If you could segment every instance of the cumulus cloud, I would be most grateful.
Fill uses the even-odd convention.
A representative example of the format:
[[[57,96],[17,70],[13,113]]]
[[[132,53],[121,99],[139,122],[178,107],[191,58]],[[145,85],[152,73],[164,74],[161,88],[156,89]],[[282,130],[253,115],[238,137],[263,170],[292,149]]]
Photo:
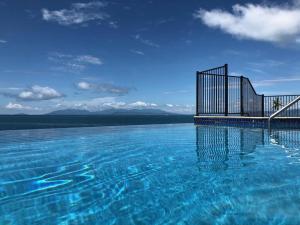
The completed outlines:
[[[83,3],[72,3],[69,9],[52,10],[52,11],[48,9],[42,9],[42,16],[45,21],[56,22],[61,25],[67,26],[71,25],[86,24],[89,22],[94,21],[101,22],[109,18],[108,14],[102,11],[105,6],[108,5],[103,2],[97,1],[93,2]]]
[[[4,44],[8,42],[6,40],[0,39],[0,44]]]
[[[31,107],[23,105],[22,104],[9,102],[5,107],[6,109],[15,110],[25,110],[23,109],[27,110],[32,109]]]
[[[293,42],[298,42],[300,37],[300,6],[296,1],[291,5],[283,5],[249,4],[243,5],[237,4],[233,6],[233,11],[231,12],[225,11],[220,9],[208,10],[201,9],[194,14],[195,18],[201,19],[204,24],[212,28],[218,28],[223,31],[239,38],[242,38],[276,43]]]
[[[81,83],[80,81],[77,85],[78,88],[84,90],[88,90],[92,88],[91,84],[83,81]]]
[[[15,98],[19,100],[26,101],[34,101],[47,100],[59,98],[63,96],[63,95],[54,89],[49,87],[44,87],[37,85],[32,86],[32,87],[25,89],[18,93],[14,92],[5,92],[1,94],[7,97],[11,97]]]
[[[137,109],[146,108],[156,108],[159,106],[155,103],[149,103],[142,101],[135,101],[137,102],[129,103],[127,106],[127,108],[139,108]]]
[[[148,105],[148,104],[142,101],[139,101],[129,104],[130,106],[135,107],[147,107]]]
[[[85,100],[71,100],[67,101],[63,100],[59,101],[56,106],[58,108],[64,109],[64,108],[83,109],[91,111],[99,111],[108,108],[115,108],[115,106],[121,105],[123,105],[116,101],[115,97],[98,97],[100,98],[96,98]]]
[[[56,106],[58,108],[66,108],[83,109],[91,111],[99,111],[107,109],[142,109],[155,108],[159,107],[159,105],[154,103],[150,103],[142,101],[138,101],[130,103],[123,102],[119,101],[114,97],[102,97],[98,98],[95,98],[86,100],[82,100],[66,101],[65,100],[59,101]]]
[[[111,84],[105,83],[98,84],[86,82],[87,81],[82,81],[76,84],[76,85],[78,89],[83,90],[91,90],[95,91],[99,93],[110,94],[121,96],[128,94],[130,91],[134,89],[134,88],[127,87],[123,87]]]

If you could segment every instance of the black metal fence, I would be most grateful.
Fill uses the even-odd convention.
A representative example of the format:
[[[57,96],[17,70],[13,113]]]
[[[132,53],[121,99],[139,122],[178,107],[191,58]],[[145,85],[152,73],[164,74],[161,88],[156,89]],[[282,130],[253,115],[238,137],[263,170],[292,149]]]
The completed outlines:
[[[264,116],[264,95],[261,95],[257,94],[249,79],[244,77],[241,77],[241,86],[240,88],[242,93],[241,100],[241,109],[240,114],[243,116],[253,116],[255,117]]]
[[[228,101],[228,76],[224,75],[228,73],[227,66],[218,67],[213,69],[200,72],[197,72],[197,104],[196,108],[197,114],[225,114],[225,112],[228,112],[228,105],[226,101]]]
[[[268,116],[272,115],[273,113],[277,111],[282,107],[286,105],[292,101],[300,95],[275,95],[273,96],[265,96],[265,100],[264,107],[265,115]],[[288,109],[279,114],[280,117],[299,117],[300,115],[300,102],[298,102],[296,103]]]
[[[228,75],[228,65],[226,64],[223,66],[201,72],[197,72],[197,100],[196,107],[197,115],[236,115],[259,116],[263,116],[263,95],[258,95],[255,91],[253,87],[248,78]]]
[[[234,115],[260,117],[269,116],[300,95],[289,95],[267,96],[257,94],[253,86],[248,78],[241,76],[234,76],[228,75],[228,65],[226,64],[223,66],[199,72],[197,72],[196,93],[196,115]],[[282,117],[300,117],[300,103],[297,103],[289,109],[281,113]]]

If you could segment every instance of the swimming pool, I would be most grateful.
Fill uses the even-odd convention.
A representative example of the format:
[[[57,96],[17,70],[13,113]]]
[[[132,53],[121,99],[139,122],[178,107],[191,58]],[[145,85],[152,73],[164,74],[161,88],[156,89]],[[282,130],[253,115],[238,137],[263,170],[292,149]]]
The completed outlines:
[[[153,224],[299,224],[300,196],[300,130],[273,130],[270,135],[267,130],[260,129],[214,126],[195,126],[191,124],[179,124],[175,125],[157,125],[114,127],[56,129],[34,130],[0,131],[0,224]]]

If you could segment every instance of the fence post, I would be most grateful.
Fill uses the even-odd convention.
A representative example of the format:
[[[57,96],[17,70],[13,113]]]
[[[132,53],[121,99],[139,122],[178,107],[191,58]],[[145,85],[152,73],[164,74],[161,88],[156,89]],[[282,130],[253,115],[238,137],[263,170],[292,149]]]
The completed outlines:
[[[242,117],[244,114],[244,110],[243,99],[244,101],[243,94],[243,81],[244,77],[242,75],[240,78],[240,113]]]
[[[264,94],[262,94],[262,117],[264,117]]]
[[[199,114],[199,89],[198,91],[199,87],[199,73],[197,70],[196,75],[196,116],[200,115]]]
[[[225,116],[228,116],[228,64],[226,64],[224,65],[225,73]]]

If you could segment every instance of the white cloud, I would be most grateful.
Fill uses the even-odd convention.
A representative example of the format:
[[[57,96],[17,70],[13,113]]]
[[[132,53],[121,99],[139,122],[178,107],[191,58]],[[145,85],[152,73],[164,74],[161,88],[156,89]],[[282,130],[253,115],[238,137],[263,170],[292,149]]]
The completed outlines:
[[[91,89],[92,85],[91,87],[91,84],[83,81],[81,83],[80,81],[77,85],[78,88],[83,90],[87,90]]]
[[[93,8],[104,7],[107,5],[104,2],[96,1],[92,2],[84,3],[74,3],[72,4],[73,8],[80,9],[86,9]]]
[[[254,82],[253,85],[256,87],[267,86],[271,86],[276,84],[280,84],[284,82],[300,82],[300,78],[298,77],[291,77],[289,78],[281,78],[277,79],[263,80]]]
[[[46,9],[42,9],[42,15],[44,20],[46,21],[57,22],[58,24],[67,26],[72,25],[85,24],[91,21],[96,21],[100,22],[106,20],[109,16],[108,14],[102,11],[99,10],[102,9],[107,5],[105,3],[98,1],[94,2],[84,3],[72,3],[70,9],[66,9],[54,10],[53,11]]]
[[[171,108],[175,106],[172,104],[166,104],[166,106],[171,107]]]
[[[70,101],[62,100],[58,100],[56,107],[60,109],[72,108],[75,109],[83,109],[95,112],[96,111],[101,111],[107,109],[113,109],[111,108],[118,109],[161,109],[170,112],[176,113],[193,114],[195,111],[195,105],[178,105],[166,106],[169,104],[158,104],[149,102],[141,101],[141,100],[130,103],[119,101],[114,97],[103,97],[101,98],[97,98],[85,100],[78,100]]]
[[[59,101],[56,106],[58,107],[56,108],[68,108],[83,109],[93,111],[97,111],[102,110],[106,108],[111,108],[114,106],[120,104],[116,101],[115,97],[99,97],[101,98],[96,98],[84,100],[64,101]]]
[[[134,36],[134,38],[142,43],[151,47],[159,48],[161,46],[149,40],[145,39],[142,38],[141,35],[138,34]]]
[[[78,73],[84,70],[89,65],[96,65],[98,66],[103,64],[103,63],[100,58],[90,55],[77,55],[65,54],[57,52],[55,52],[49,54],[48,59],[58,65],[54,67],[52,67],[53,70],[57,70],[67,72]]]
[[[48,100],[62,97],[63,95],[54,89],[49,87],[44,87],[37,85],[35,85],[30,88],[26,89],[25,89],[18,93],[14,92],[10,93],[12,92],[6,93],[8,92],[2,93],[2,94],[7,97],[12,97],[21,100],[25,101],[29,101]]]
[[[131,90],[134,90],[134,88],[127,87],[123,87],[112,84],[104,83],[96,84],[98,83],[91,83],[84,81],[82,81],[76,84],[76,85],[78,89],[83,90],[92,90],[99,93],[109,94],[116,95],[120,96],[128,94]]]
[[[23,105],[22,104],[9,102],[5,107],[6,109],[15,110],[25,110],[23,109],[27,110],[32,109],[31,107]]]
[[[76,59],[76,61],[83,63],[85,63],[97,65],[101,65],[103,64],[101,60],[101,59],[98,58],[90,55],[81,55],[83,56],[78,56]]]
[[[131,52],[135,54],[144,56],[145,55],[144,52],[137,50],[130,50]]]
[[[207,10],[201,9],[194,14],[195,18],[200,18],[205,25],[214,28],[218,28],[225,32],[241,38],[280,43],[291,41],[295,42],[299,41],[300,35],[300,5],[295,3],[292,5],[281,5],[249,4],[243,5],[237,4],[233,6],[233,13],[217,9],[209,11]]]
[[[0,44],[4,44],[8,42],[6,40],[0,39]]]
[[[23,100],[47,100],[62,97],[62,94],[55,90],[55,89],[48,87],[44,87],[37,85],[35,85],[30,88],[30,89],[23,91],[20,93],[19,93],[18,97]]]
[[[149,103],[142,101],[138,101],[131,103],[126,106],[129,108],[153,108],[158,107],[158,105],[154,103]]]
[[[56,103],[56,108],[64,109],[67,108],[79,109],[83,109],[91,111],[99,111],[112,108],[117,109],[138,109],[151,108],[155,108],[159,107],[157,104],[153,103],[149,103],[142,101],[137,101],[132,103],[128,103],[120,101],[117,101],[115,97],[99,97],[101,98],[97,98],[85,100],[76,100],[72,101],[58,100],[57,105]]]
[[[110,21],[108,24],[110,27],[115,29],[119,28],[119,26],[117,22],[115,21]]]
[[[126,103],[124,102],[108,102],[103,104],[104,107],[113,108],[121,108],[126,106]]]
[[[139,101],[129,104],[130,106],[135,107],[147,107],[148,105],[148,104],[142,101]]]

